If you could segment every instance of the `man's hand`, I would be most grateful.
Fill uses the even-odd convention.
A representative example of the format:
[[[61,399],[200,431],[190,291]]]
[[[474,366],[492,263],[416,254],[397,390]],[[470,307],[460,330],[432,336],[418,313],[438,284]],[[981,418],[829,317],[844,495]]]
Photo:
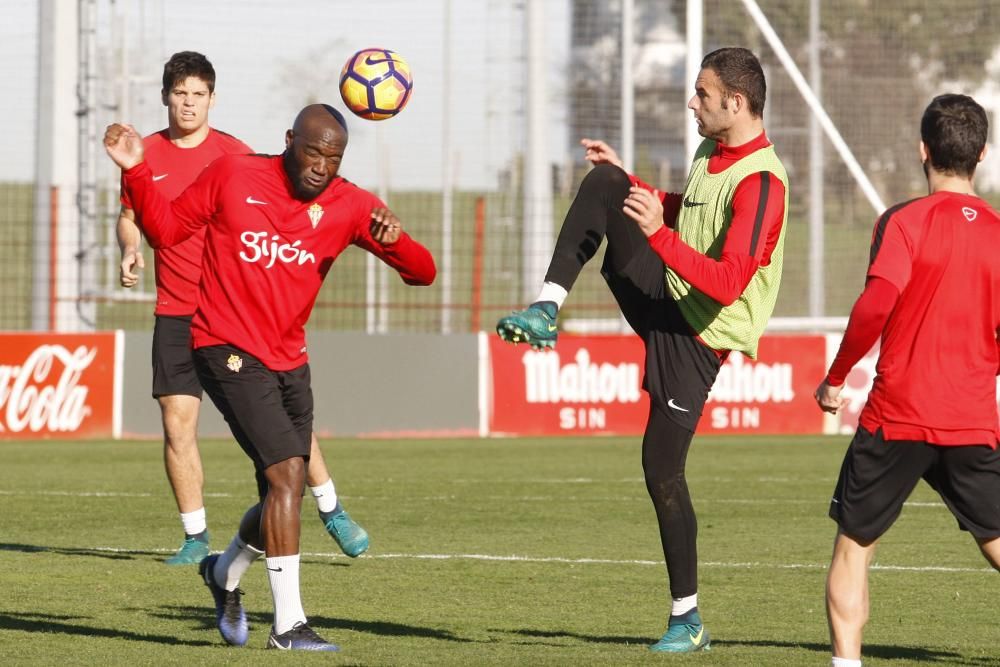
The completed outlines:
[[[583,138],[580,143],[586,148],[585,159],[595,165],[602,164],[610,164],[624,169],[623,163],[615,151],[607,144],[603,141]]]
[[[107,127],[104,139],[104,144],[108,155],[121,169],[126,170],[142,162],[144,155],[144,150],[141,136],[132,126],[115,123]]]
[[[843,386],[830,386],[825,379],[816,390],[814,396],[821,410],[834,414],[844,405],[844,399],[840,396]]]
[[[120,266],[120,284],[127,289],[133,287],[138,283],[139,277],[137,271],[144,268],[144,258],[140,251],[136,248],[128,248],[123,251]]]
[[[657,190],[652,192],[637,186],[631,186],[629,195],[625,201],[623,211],[625,215],[636,221],[644,234],[647,238],[664,226],[663,216],[664,210]]]
[[[382,245],[389,245],[395,243],[399,239],[402,232],[400,220],[395,215],[389,208],[380,207],[372,210],[371,215],[371,219],[370,232],[373,238]]]

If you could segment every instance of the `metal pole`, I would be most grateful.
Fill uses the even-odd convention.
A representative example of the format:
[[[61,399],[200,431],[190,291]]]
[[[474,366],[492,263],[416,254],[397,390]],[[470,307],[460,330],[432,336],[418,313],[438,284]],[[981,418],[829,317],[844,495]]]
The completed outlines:
[[[442,103],[443,109],[441,115],[442,127],[442,224],[441,231],[442,235],[440,283],[441,287],[441,332],[446,334],[452,332],[452,281],[453,277],[452,258],[453,212],[453,190],[454,186],[453,161],[451,143],[451,100],[450,95],[451,43],[451,0],[444,0],[444,25],[442,43]]]
[[[620,94],[621,154],[625,170],[630,173],[634,172],[635,149],[634,128],[634,79],[633,74],[634,52],[634,29],[635,15],[634,0],[622,0],[621,11],[621,90]]]
[[[687,45],[686,64],[686,101],[693,95],[703,53],[704,9],[702,0],[688,0],[686,12],[686,41]],[[688,161],[692,159],[702,139],[697,130],[697,126],[692,117],[688,116],[688,121],[685,126],[685,149]]]
[[[786,70],[812,112],[818,119],[824,131],[873,208],[879,216],[886,207],[872,184],[809,85],[805,80],[794,61],[755,0],[742,0],[743,4]]]
[[[824,249],[824,162],[822,129],[816,115],[810,112],[809,121],[809,187],[810,191],[809,234],[809,290],[808,294],[809,316],[814,318],[823,316],[825,309],[824,297],[825,293]],[[809,63],[810,85],[817,98],[821,100],[820,25],[820,0],[810,0],[809,29]]]
[[[533,299],[544,280],[553,245],[552,192],[550,162],[548,158],[548,129],[547,60],[544,3],[535,0],[526,3],[525,12],[527,42],[525,108],[527,132],[526,151],[524,158],[524,215],[522,248],[523,258],[523,294],[526,301]]]

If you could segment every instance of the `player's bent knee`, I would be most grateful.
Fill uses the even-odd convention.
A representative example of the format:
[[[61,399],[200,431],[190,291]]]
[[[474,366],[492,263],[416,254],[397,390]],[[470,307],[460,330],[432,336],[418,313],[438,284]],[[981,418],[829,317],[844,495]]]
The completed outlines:
[[[627,189],[630,185],[630,181],[627,173],[619,167],[609,164],[601,164],[594,167],[585,177],[581,183],[580,189],[595,189],[601,191],[609,189]]]

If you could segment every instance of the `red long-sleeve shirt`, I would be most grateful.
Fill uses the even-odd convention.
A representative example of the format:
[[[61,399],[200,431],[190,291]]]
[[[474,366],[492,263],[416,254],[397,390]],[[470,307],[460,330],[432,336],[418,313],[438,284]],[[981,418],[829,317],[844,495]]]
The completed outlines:
[[[744,292],[758,266],[767,266],[780,235],[784,217],[785,188],[782,182],[771,172],[748,175],[737,185],[732,202],[732,218],[719,260],[709,257],[686,245],[673,230],[682,204],[683,193],[661,193],[665,226],[649,237],[648,241],[659,257],[683,279],[695,288],[725,306],[733,303]],[[758,137],[740,146],[718,144],[708,163],[709,173],[720,173],[739,160],[757,150],[771,145],[763,131]],[[651,186],[632,176],[632,182],[653,192]]]
[[[398,271],[407,284],[429,285],[437,274],[431,253],[405,233],[394,244],[382,245],[373,239],[369,231],[371,210],[385,205],[374,195],[338,177],[312,202],[295,199],[280,156],[222,156],[206,168],[188,189],[170,203],[153,185],[149,166],[144,162],[124,172],[122,179],[152,247],[168,247],[207,227],[197,310],[192,321],[192,344],[194,348],[229,343],[257,357],[268,368],[278,371],[293,369],[307,362],[304,327],[331,263],[351,243],[367,250]]]
[[[145,160],[153,171],[153,180],[167,199],[173,199],[186,189],[206,166],[224,154],[249,154],[253,152],[247,145],[227,133],[211,128],[203,142],[194,148],[183,148],[172,143],[166,128],[144,138]],[[168,248],[159,249],[154,253],[157,296],[155,314],[167,316],[190,316],[195,313],[204,243],[204,231],[194,234],[183,242]],[[128,209],[134,208],[124,188],[121,193],[121,204]]]
[[[996,445],[1000,436],[996,397],[996,373],[1000,360],[997,338],[1000,331],[1000,269],[995,250],[1000,244],[1000,215],[975,195],[942,191],[892,207],[881,216],[873,230],[867,285],[853,312],[840,350],[828,374],[828,382],[836,387],[874,341],[873,330],[880,320],[882,341],[873,387],[858,422],[870,432],[881,428],[887,440],[917,440],[943,445]]]

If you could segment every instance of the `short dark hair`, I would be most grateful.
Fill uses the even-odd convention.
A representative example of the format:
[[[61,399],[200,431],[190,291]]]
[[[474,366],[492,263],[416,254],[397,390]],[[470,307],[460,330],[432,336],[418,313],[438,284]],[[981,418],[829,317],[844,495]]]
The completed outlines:
[[[711,52],[704,57],[701,64],[702,69],[711,69],[720,77],[725,93],[737,92],[743,95],[747,100],[751,115],[756,118],[762,117],[766,98],[766,81],[759,59],[750,50],[740,47],[724,47]]]
[[[985,110],[970,96],[958,94],[943,94],[934,98],[925,110],[920,124],[921,138],[927,148],[930,165],[937,171],[946,174],[971,177],[974,173],[988,138],[988,119]]]
[[[198,78],[206,83],[210,93],[214,92],[216,77],[215,71],[211,63],[203,54],[192,51],[182,51],[172,55],[170,59],[165,63],[162,78],[162,90],[164,94],[168,93],[179,83],[190,77]]]

